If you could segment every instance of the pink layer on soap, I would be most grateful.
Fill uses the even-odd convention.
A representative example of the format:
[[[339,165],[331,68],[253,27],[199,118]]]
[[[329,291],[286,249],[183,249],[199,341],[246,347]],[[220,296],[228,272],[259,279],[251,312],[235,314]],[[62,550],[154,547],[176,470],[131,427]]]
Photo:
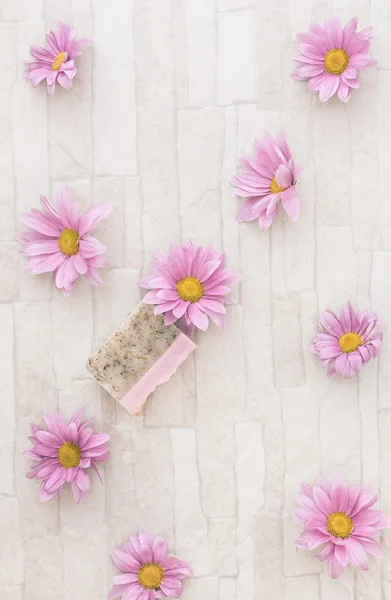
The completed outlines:
[[[118,401],[122,406],[132,414],[137,414],[149,396],[155,389],[159,385],[169,380],[176,371],[179,366],[197,346],[185,335],[181,333],[166,351],[123,397]]]

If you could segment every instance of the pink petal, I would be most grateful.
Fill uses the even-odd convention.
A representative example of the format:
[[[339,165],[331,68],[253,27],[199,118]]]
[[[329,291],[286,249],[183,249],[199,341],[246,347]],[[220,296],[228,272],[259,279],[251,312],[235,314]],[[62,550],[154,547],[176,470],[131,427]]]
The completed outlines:
[[[44,486],[49,493],[60,489],[65,482],[66,476],[66,469],[59,466],[55,471],[53,471],[46,481]]]
[[[337,578],[343,573],[344,569],[344,568],[339,562],[336,558],[335,556],[334,556],[329,559],[328,564],[328,568],[329,574],[333,580]]]
[[[37,431],[36,433],[36,437],[39,441],[47,446],[54,448],[58,450],[61,444],[61,441],[55,434],[44,431]]]
[[[346,546],[349,558],[353,565],[362,570],[368,570],[367,556],[364,548],[358,540],[351,536],[346,540]]]
[[[87,272],[87,268],[88,268],[87,262],[79,252],[72,257],[73,259],[73,263],[76,269],[79,274],[83,275]]]
[[[333,505],[335,512],[345,512],[348,504],[349,494],[349,489],[345,481],[339,480],[334,483],[331,488],[330,497],[331,495],[331,501]]]
[[[260,228],[265,230],[269,228],[272,223],[278,212],[278,205],[276,205],[274,212],[268,216],[267,217],[266,210],[260,214],[258,221]]]
[[[52,498],[57,494],[59,490],[57,488],[55,491],[49,492],[45,489],[45,482],[43,482],[40,487],[39,492],[39,496],[40,502],[44,502],[48,501]]]
[[[39,232],[46,235],[53,237],[58,238],[61,232],[59,228],[52,223],[43,213],[36,214],[26,213],[22,213],[20,216],[21,221],[26,225]]]
[[[83,494],[82,490],[80,488],[77,484],[75,478],[71,483],[71,487],[73,496],[76,503],[79,504],[82,498]]]
[[[121,571],[126,572],[137,573],[141,565],[141,561],[135,559],[135,557],[128,553],[117,549],[114,549],[111,554],[111,557],[114,563]]]
[[[308,83],[308,90],[311,91],[319,91],[323,84],[326,78],[327,74],[328,73],[323,73],[321,74],[311,78]]]
[[[92,206],[84,212],[81,216],[79,220],[78,227],[78,232],[80,237],[86,234],[91,232],[97,225],[100,222],[107,217],[110,213],[112,209],[112,202],[107,202],[105,203],[97,203]]]
[[[337,559],[341,566],[345,568],[348,564],[349,562],[349,558],[346,546],[340,545],[335,545],[334,551],[334,555],[336,559]]]
[[[248,222],[253,220],[259,217],[263,209],[259,204],[259,197],[254,197],[256,198],[251,198],[245,201],[239,208],[235,219],[239,222]]]
[[[110,437],[109,435],[105,434],[93,434],[85,443],[84,445],[80,445],[82,451],[95,447],[100,446],[104,444],[109,441]]]
[[[275,175],[277,182],[277,183],[280,187],[285,189],[291,186],[292,184],[292,174],[290,170],[287,166],[281,164],[278,168]]]
[[[159,537],[156,537],[153,542],[152,550],[153,554],[153,561],[158,564],[159,564],[166,558],[167,552],[167,546],[165,540]]]
[[[92,284],[96,286],[100,286],[104,283],[96,268],[90,267],[88,267],[87,272],[86,270],[85,276]]]
[[[292,222],[296,222],[299,216],[300,212],[300,205],[298,197],[294,186],[292,186],[281,193],[281,198],[282,206],[290,218]]]
[[[113,584],[116,585],[122,585],[127,584],[134,583],[138,581],[138,578],[136,573],[123,573],[125,574],[118,575],[113,578]]]
[[[81,253],[84,258],[89,258],[97,255],[102,254],[106,251],[106,247],[100,242],[96,239],[91,236],[89,236],[83,239],[80,239],[79,244],[79,248]]]
[[[31,243],[27,243],[25,247],[21,253],[25,256],[31,256],[51,254],[57,253],[59,251],[58,240],[56,239],[42,239]]]
[[[347,102],[350,98],[352,93],[352,89],[343,81],[340,81],[340,82],[338,90],[338,95],[339,99],[343,102]]]
[[[313,494],[316,504],[325,516],[329,515],[333,512],[331,502],[329,497],[327,493],[320,487],[314,486],[313,490]]]
[[[197,327],[203,331],[206,331],[208,327],[208,319],[206,315],[199,309],[196,303],[192,303],[188,308],[187,313],[192,323]]]
[[[163,314],[164,312],[173,310],[176,307],[183,301],[179,299],[178,299],[174,301],[165,301],[160,304],[157,304],[155,307],[154,314],[156,315]]]
[[[330,44],[330,48],[341,48],[343,41],[343,34],[339,19],[334,17],[325,22],[324,29]]]
[[[70,228],[76,230],[77,221],[78,215],[78,209],[76,204],[72,202],[68,191],[66,186],[62,186],[59,190],[57,194],[56,201],[56,211],[60,220],[62,224],[62,228]]]
[[[333,96],[337,90],[339,86],[340,81],[339,76],[327,73],[324,76],[323,81],[320,87],[319,92],[319,98],[321,102],[325,102],[329,100]]]
[[[309,64],[305,64],[297,69],[296,77],[297,76],[298,76],[302,79],[307,79],[309,78],[318,76],[324,73],[324,65],[322,64],[315,64],[313,65]]]
[[[71,89],[72,85],[72,79],[69,78],[65,73],[61,72],[59,72],[57,76],[57,82],[65,89]]]
[[[57,457],[58,449],[44,445],[40,443],[36,443],[35,449],[36,453],[42,456],[45,456],[53,458]]]
[[[78,441],[78,431],[77,426],[74,422],[70,422],[67,427],[66,430],[66,441],[73,443],[77,443]]]
[[[370,56],[364,53],[358,53],[349,58],[349,66],[358,69],[364,69],[369,68],[375,65],[376,65],[376,61],[371,58]]]
[[[379,544],[375,540],[365,539],[361,539],[360,542],[365,551],[373,556],[377,558],[381,558],[385,555],[382,549]]]
[[[76,475],[75,481],[77,485],[82,491],[82,492],[86,492],[89,491],[90,487],[90,482],[89,477],[87,473],[81,469],[79,469]]]
[[[177,319],[181,318],[185,313],[190,304],[190,302],[181,300],[181,301],[177,306],[172,309],[172,312],[173,316]]]
[[[167,326],[172,324],[176,322],[178,318],[174,315],[172,311],[169,311],[165,313],[164,318],[164,324]]]

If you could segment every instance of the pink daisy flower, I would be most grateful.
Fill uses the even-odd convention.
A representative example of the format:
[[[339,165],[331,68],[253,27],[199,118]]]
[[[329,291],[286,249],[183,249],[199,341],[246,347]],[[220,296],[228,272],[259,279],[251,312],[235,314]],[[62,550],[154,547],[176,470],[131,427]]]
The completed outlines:
[[[181,581],[187,576],[191,576],[192,572],[188,564],[174,557],[167,557],[167,547],[163,538],[153,536],[148,533],[142,531],[136,536],[132,536],[118,549],[114,549],[111,554],[113,562],[124,573],[113,578],[113,586],[110,591],[110,598],[122,598],[122,600],[153,600],[163,598],[179,598],[182,592]]]
[[[90,489],[90,481],[86,470],[91,467],[96,472],[103,484],[102,478],[96,464],[107,459],[107,447],[106,442],[111,438],[106,434],[95,434],[92,428],[86,426],[92,421],[92,419],[82,422],[82,411],[78,411],[71,419],[67,425],[58,413],[43,416],[47,429],[31,424],[32,436],[28,438],[35,447],[24,452],[25,456],[35,461],[35,464],[27,475],[31,479],[35,478],[42,481],[39,492],[40,502],[46,502],[59,493],[65,483],[71,484],[74,500],[79,503],[84,493]]]
[[[29,259],[26,271],[30,274],[39,274],[47,272],[53,272],[55,284],[64,295],[69,295],[79,274],[84,276],[95,286],[104,284],[97,269],[107,264],[102,255],[106,251],[106,247],[89,234],[100,221],[107,217],[112,207],[112,203],[95,203],[79,217],[79,211],[77,206],[71,199],[65,186],[58,191],[56,206],[52,205],[45,196],[41,195],[42,212],[33,208],[30,213],[20,214],[21,221],[31,229],[21,234],[18,239],[21,244],[21,254]]]
[[[323,26],[312,24],[308,33],[297,33],[298,51],[293,57],[298,64],[297,68],[292,72],[291,77],[300,81],[308,81],[308,91],[319,91],[319,97],[322,102],[328,101],[336,92],[341,101],[348,102],[353,89],[359,87],[357,72],[375,65],[376,61],[368,54],[369,50],[372,28],[368,27],[357,33],[357,17],[352,18],[342,30],[339,20],[335,17],[326,21]]]
[[[46,35],[46,48],[34,45],[31,46],[30,52],[34,59],[34,62],[30,63],[24,73],[27,80],[30,80],[33,87],[37,86],[42,80],[46,79],[48,93],[53,95],[56,83],[67,89],[72,88],[72,80],[76,76],[77,70],[74,59],[81,54],[81,50],[82,46],[92,42],[86,39],[74,40],[75,31],[60,21],[59,22],[56,30]]]
[[[293,511],[293,518],[306,529],[295,542],[298,548],[309,550],[324,546],[316,557],[328,563],[328,570],[331,577],[336,578],[340,576],[349,563],[362,570],[368,570],[367,554],[382,558],[383,553],[379,544],[374,538],[382,529],[391,527],[391,519],[380,512],[371,508],[378,501],[378,496],[373,495],[371,486],[362,487],[358,485],[349,487],[343,478],[337,476],[331,485],[324,477],[319,477],[314,487],[303,483],[297,501],[300,508]]]
[[[321,331],[314,335],[309,351],[319,356],[320,365],[328,368],[328,375],[339,373],[346,378],[351,378],[361,367],[364,363],[379,355],[383,334],[375,330],[380,322],[376,314],[366,311],[355,312],[349,302],[341,309],[339,317],[330,310],[326,310],[321,316],[319,326]]]
[[[221,328],[225,327],[226,311],[223,302],[229,301],[225,297],[230,291],[229,285],[238,281],[240,277],[224,267],[224,253],[214,251],[211,246],[196,246],[191,240],[181,246],[171,245],[168,254],[156,251],[154,255],[156,260],[151,262],[154,273],[138,281],[140,286],[152,290],[145,295],[143,303],[156,305],[154,315],[164,314],[164,321],[167,326],[182,318],[182,329],[189,334],[197,327],[205,331],[208,327],[208,317]]]
[[[254,142],[255,156],[241,158],[240,164],[243,169],[229,181],[235,186],[236,194],[247,199],[239,209],[236,218],[238,222],[245,222],[258,219],[259,225],[262,229],[268,229],[278,213],[280,201],[285,211],[293,222],[299,218],[300,206],[295,187],[297,177],[301,169],[295,166],[291,152],[285,138],[285,131],[280,131],[275,139],[267,132],[261,140],[257,139]]]

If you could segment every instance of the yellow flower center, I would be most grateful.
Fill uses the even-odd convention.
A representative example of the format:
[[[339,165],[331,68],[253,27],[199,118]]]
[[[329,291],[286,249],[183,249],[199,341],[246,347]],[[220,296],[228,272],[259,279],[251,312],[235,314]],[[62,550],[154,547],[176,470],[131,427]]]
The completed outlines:
[[[155,589],[159,587],[162,581],[163,577],[163,570],[160,566],[155,563],[149,563],[143,565],[138,572],[137,576],[139,584],[146,589]]]
[[[345,353],[349,353],[355,351],[358,347],[362,345],[362,341],[360,336],[356,333],[352,332],[348,332],[341,336],[338,341],[339,346],[341,350]]]
[[[331,74],[341,75],[347,67],[349,61],[348,56],[344,50],[340,49],[333,49],[328,51],[325,55],[324,60],[324,67],[327,72]]]
[[[177,282],[176,287],[179,296],[182,300],[191,302],[192,303],[196,302],[202,297],[203,293],[203,287],[201,283],[197,278],[191,277],[186,277]]]
[[[61,466],[67,469],[78,466],[80,462],[81,458],[81,452],[78,446],[74,444],[69,442],[64,442],[58,450],[58,459]]]
[[[335,537],[346,539],[349,536],[353,528],[353,523],[350,517],[344,513],[331,513],[327,518],[326,528],[329,533]]]
[[[51,67],[52,71],[57,71],[60,67],[63,62],[64,62],[65,58],[65,54],[64,52],[60,52],[55,57]]]
[[[68,256],[72,256],[78,252],[78,238],[79,240],[78,234],[76,231],[69,228],[65,228],[61,233],[58,240],[58,245],[62,253]]]
[[[279,193],[285,190],[284,189],[279,186],[275,177],[273,177],[270,183],[270,193],[273,194]]]

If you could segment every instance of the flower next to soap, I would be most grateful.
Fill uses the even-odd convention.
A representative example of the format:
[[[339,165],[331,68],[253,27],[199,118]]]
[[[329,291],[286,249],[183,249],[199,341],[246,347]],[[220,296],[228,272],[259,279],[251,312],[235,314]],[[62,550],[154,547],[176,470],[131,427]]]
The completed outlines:
[[[367,554],[377,557],[383,557],[383,552],[379,544],[374,538],[383,529],[391,527],[391,519],[373,508],[379,497],[373,494],[371,486],[364,487],[357,485],[349,486],[343,478],[337,476],[331,484],[321,475],[314,486],[303,483],[297,500],[299,507],[293,511],[293,517],[305,530],[295,542],[296,546],[301,549],[310,550],[321,547],[320,551],[316,556],[319,560],[327,562],[329,575],[333,578],[339,577],[350,562],[353,567],[363,570],[368,570]]]
[[[229,300],[225,297],[230,291],[229,285],[239,281],[240,277],[224,267],[225,258],[223,253],[214,251],[211,246],[196,246],[191,240],[181,246],[171,245],[168,254],[158,251],[154,254],[155,260],[151,262],[153,274],[143,278],[139,282],[140,286],[151,290],[143,299],[143,303],[155,305],[155,315],[164,314],[164,323],[169,326],[181,318],[181,327],[184,333],[191,334],[195,327],[205,331],[208,327],[208,317],[221,328],[225,327],[226,310],[223,304]]]
[[[340,101],[347,102],[352,94],[352,90],[359,87],[358,71],[369,68],[375,65],[376,61],[369,56],[369,51],[372,28],[368,27],[357,33],[357,25],[358,21],[355,16],[342,28],[338,19],[334,17],[326,21],[323,26],[312,24],[309,29],[309,33],[297,33],[298,51],[293,57],[298,64],[297,68],[291,74],[292,78],[301,81],[308,81],[308,91],[319,91],[319,98],[321,102],[328,101],[336,92]]]
[[[81,55],[81,48],[92,41],[85,39],[74,40],[75,31],[59,20],[57,28],[46,35],[46,48],[32,45],[30,51],[34,61],[28,64],[24,74],[27,80],[30,80],[33,87],[37,86],[41,81],[46,80],[48,94],[53,94],[57,83],[66,89],[71,89],[73,80],[77,73],[77,69],[75,65],[75,58]]]
[[[339,317],[330,310],[326,310],[321,316],[319,326],[319,332],[313,336],[312,343],[308,349],[319,357],[320,366],[327,367],[329,376],[338,373],[347,378],[351,378],[361,367],[365,363],[379,355],[383,334],[377,330],[380,322],[376,314],[364,310],[356,313],[349,302],[340,310]]]
[[[172,556],[167,556],[167,546],[165,540],[159,537],[155,537],[148,533],[142,531],[136,536],[131,536],[128,541],[112,551],[111,555],[114,563],[123,574],[113,577],[113,586],[110,591],[110,598],[121,598],[125,600],[152,600],[164,598],[180,598],[182,591],[181,582],[187,576],[191,576],[192,572],[188,564]]]
[[[266,133],[262,139],[255,139],[254,144],[255,155],[241,158],[239,163],[242,168],[237,175],[230,179],[230,183],[235,186],[236,195],[246,199],[239,209],[236,218],[240,222],[247,222],[257,219],[261,229],[268,229],[277,215],[281,203],[283,208],[293,223],[299,218],[300,206],[295,186],[301,168],[295,166],[290,149],[286,141],[285,132],[281,130],[275,138]]]
[[[94,285],[98,286],[104,284],[98,272],[98,268],[107,265],[103,255],[107,248],[90,234],[97,224],[108,216],[112,208],[112,203],[97,203],[88,208],[79,218],[79,210],[77,206],[71,199],[65,186],[59,190],[55,207],[50,203],[45,196],[41,196],[41,211],[33,208],[30,213],[20,214],[20,220],[31,229],[22,233],[18,238],[21,245],[21,254],[29,259],[27,267],[27,272],[34,275],[53,271],[55,285],[65,295],[69,295],[79,275],[83,275]]]
[[[107,457],[109,434],[96,434],[88,425],[93,419],[82,421],[82,411],[78,411],[67,424],[58,413],[43,416],[47,428],[42,428],[34,424],[31,424],[32,436],[28,438],[33,443],[33,448],[25,451],[24,455],[36,462],[26,476],[31,479],[35,478],[42,481],[39,492],[40,502],[48,501],[58,493],[65,484],[70,484],[75,502],[79,503],[82,497],[90,488],[90,480],[86,471],[91,468],[97,473],[101,481],[103,481],[96,463],[105,461]]]

